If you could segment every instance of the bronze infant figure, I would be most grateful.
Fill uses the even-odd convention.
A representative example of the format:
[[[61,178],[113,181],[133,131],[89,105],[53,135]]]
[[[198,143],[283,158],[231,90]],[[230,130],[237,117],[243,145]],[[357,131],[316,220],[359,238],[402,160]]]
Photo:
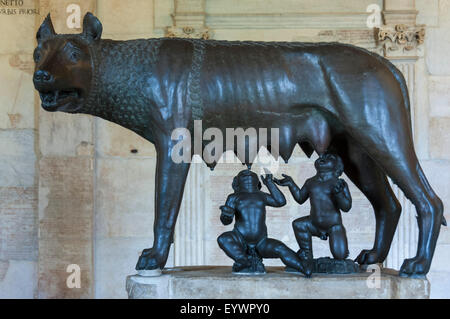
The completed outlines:
[[[218,243],[222,250],[231,258],[235,261],[233,268],[233,273],[264,273],[265,269],[262,263],[262,258],[280,258],[284,264],[291,268],[303,273],[308,277],[311,275],[312,269],[304,266],[300,259],[293,250],[289,248],[283,243],[275,239],[269,238],[267,234],[266,217],[266,206],[281,207],[285,205],[286,201],[284,196],[274,183],[273,178],[271,174],[267,174],[266,177],[261,176],[263,182],[269,190],[270,194],[265,193],[261,191],[261,184],[256,173],[249,170],[243,170],[234,178],[233,183],[234,193],[227,197],[226,204],[220,207],[222,212],[220,218],[223,224],[227,225],[231,223],[234,216],[235,220],[234,230],[223,233],[218,238]]]
[[[339,178],[344,169],[342,161],[338,156],[327,153],[318,158],[315,162],[315,167],[317,171],[316,175],[308,179],[300,189],[291,177],[283,174],[284,178],[283,180],[274,179],[274,182],[282,186],[288,186],[291,193],[294,198],[300,205],[304,203],[309,199],[311,206],[310,215],[296,219],[293,223],[294,233],[300,249],[298,253],[301,259],[310,263],[313,263],[312,240],[312,236],[316,236],[325,241],[329,237],[330,250],[335,260],[345,260],[349,255],[346,231],[343,225],[340,211],[348,212],[351,208],[352,202],[351,196],[346,182]]]
[[[429,184],[414,150],[408,90],[402,73],[387,59],[361,48],[343,43],[325,43],[229,41],[171,38],[160,38],[119,41],[101,38],[103,25],[90,12],[83,19],[83,32],[79,34],[56,34],[49,15],[37,31],[37,46],[34,53],[35,69],[33,80],[45,110],[90,114],[118,124],[135,132],[155,145],[157,156],[155,187],[155,210],[153,246],[144,250],[135,267],[139,270],[163,269],[167,261],[190,163],[175,163],[170,156],[177,142],[170,137],[175,128],[192,129],[195,120],[201,120],[203,128],[217,128],[223,132],[228,128],[279,128],[279,156],[288,161],[297,143],[309,157],[314,151],[321,155],[331,151],[342,158],[345,173],[370,201],[376,218],[375,242],[372,248],[362,251],[356,260],[361,264],[382,263],[386,258],[400,217],[401,207],[388,181],[388,176],[416,207],[419,232],[417,255],[403,263],[399,274],[406,276],[423,276],[429,271],[441,225],[445,223],[442,203]],[[203,155],[204,140],[200,148],[191,150],[191,156],[198,153],[212,169],[217,163],[207,161]],[[240,160],[251,166],[254,159],[247,156]],[[237,151],[236,146],[227,146],[224,142],[223,149]],[[266,148],[271,151],[271,141]]]

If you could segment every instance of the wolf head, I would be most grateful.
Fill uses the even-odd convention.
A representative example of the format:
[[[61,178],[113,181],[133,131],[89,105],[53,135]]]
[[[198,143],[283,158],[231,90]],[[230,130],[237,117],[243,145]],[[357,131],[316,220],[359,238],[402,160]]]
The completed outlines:
[[[36,35],[38,44],[34,52],[35,70],[33,80],[35,88],[39,92],[43,108],[48,111],[61,111],[71,113],[77,113],[82,112],[84,106],[87,102],[93,88],[94,66],[94,58],[92,48],[95,43],[100,40],[102,30],[102,26],[99,20],[89,12],[84,16],[83,25],[83,32],[80,34],[65,34],[57,35],[54,30],[50,16],[49,14],[40,27]]]

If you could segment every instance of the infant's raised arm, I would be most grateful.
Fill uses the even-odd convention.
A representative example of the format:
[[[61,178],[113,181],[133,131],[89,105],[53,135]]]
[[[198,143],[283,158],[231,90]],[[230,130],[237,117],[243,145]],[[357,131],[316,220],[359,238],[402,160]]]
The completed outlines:
[[[343,211],[344,212],[348,212],[351,208],[352,204],[352,200],[347,183],[342,179],[339,179],[337,184],[335,185],[334,190],[336,203],[339,209]]]
[[[230,194],[232,195],[229,195],[225,204],[225,205],[220,206],[221,214],[220,218],[221,222],[225,225],[229,225],[233,220],[233,218],[235,214],[235,203],[236,197],[234,194]]]
[[[283,194],[276,185],[271,174],[267,174],[265,178],[261,176],[261,178],[263,182],[269,190],[270,194],[264,194],[265,196],[265,204],[269,206],[276,207],[281,207],[285,205],[286,204],[286,200],[284,195]]]
[[[281,186],[288,186],[291,193],[294,198],[299,204],[303,204],[309,197],[308,190],[306,185],[306,181],[305,183],[301,189],[298,187],[291,177],[285,174],[281,174],[284,178],[282,180],[274,179],[275,183],[276,183]]]

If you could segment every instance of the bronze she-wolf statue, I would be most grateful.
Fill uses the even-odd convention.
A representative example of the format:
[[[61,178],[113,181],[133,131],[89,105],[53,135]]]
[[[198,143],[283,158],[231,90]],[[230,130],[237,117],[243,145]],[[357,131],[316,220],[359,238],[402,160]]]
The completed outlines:
[[[155,145],[157,154],[154,236],[153,247],[144,250],[136,266],[139,271],[165,267],[190,163],[176,163],[170,157],[176,141],[171,139],[171,132],[178,127],[193,130],[193,120],[202,120],[202,128],[215,127],[225,132],[225,128],[279,128],[279,153],[286,162],[297,143],[309,157],[314,151],[321,155],[326,152],[338,155],[343,161],[346,174],[371,202],[376,218],[376,234],[373,248],[361,251],[356,260],[361,264],[382,263],[387,256],[400,215],[401,207],[391,188],[387,177],[397,184],[416,207],[419,232],[417,255],[404,261],[399,274],[406,276],[424,275],[429,271],[441,224],[445,224],[442,202],[431,188],[418,161],[413,145],[408,91],[404,78],[399,70],[387,60],[366,50],[347,44],[329,43],[235,42],[195,39],[163,38],[117,41],[101,39],[102,25],[90,12],[84,17],[82,34],[56,34],[49,15],[37,33],[38,44],[34,54],[35,64],[34,85],[39,92],[44,110],[91,114],[116,123],[135,132]],[[245,157],[244,164],[251,165],[253,159]]]

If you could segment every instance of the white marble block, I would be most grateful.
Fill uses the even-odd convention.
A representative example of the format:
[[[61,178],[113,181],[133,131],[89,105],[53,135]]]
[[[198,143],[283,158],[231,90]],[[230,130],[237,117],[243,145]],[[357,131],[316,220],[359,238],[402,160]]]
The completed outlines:
[[[420,279],[400,278],[394,270],[385,269],[378,273],[369,271],[355,274],[338,275],[324,274],[313,274],[312,278],[306,278],[299,274],[286,273],[282,267],[266,267],[267,274],[260,276],[239,276],[231,274],[231,267],[221,266],[194,266],[190,267],[180,267],[165,269],[160,277],[145,277],[137,275],[128,276],[126,280],[126,290],[130,299],[156,299],[160,298],[191,299],[243,299],[273,299],[284,298],[303,299],[338,298],[347,299],[351,298],[362,299],[408,299],[412,298],[429,299],[430,285],[426,278]]]

